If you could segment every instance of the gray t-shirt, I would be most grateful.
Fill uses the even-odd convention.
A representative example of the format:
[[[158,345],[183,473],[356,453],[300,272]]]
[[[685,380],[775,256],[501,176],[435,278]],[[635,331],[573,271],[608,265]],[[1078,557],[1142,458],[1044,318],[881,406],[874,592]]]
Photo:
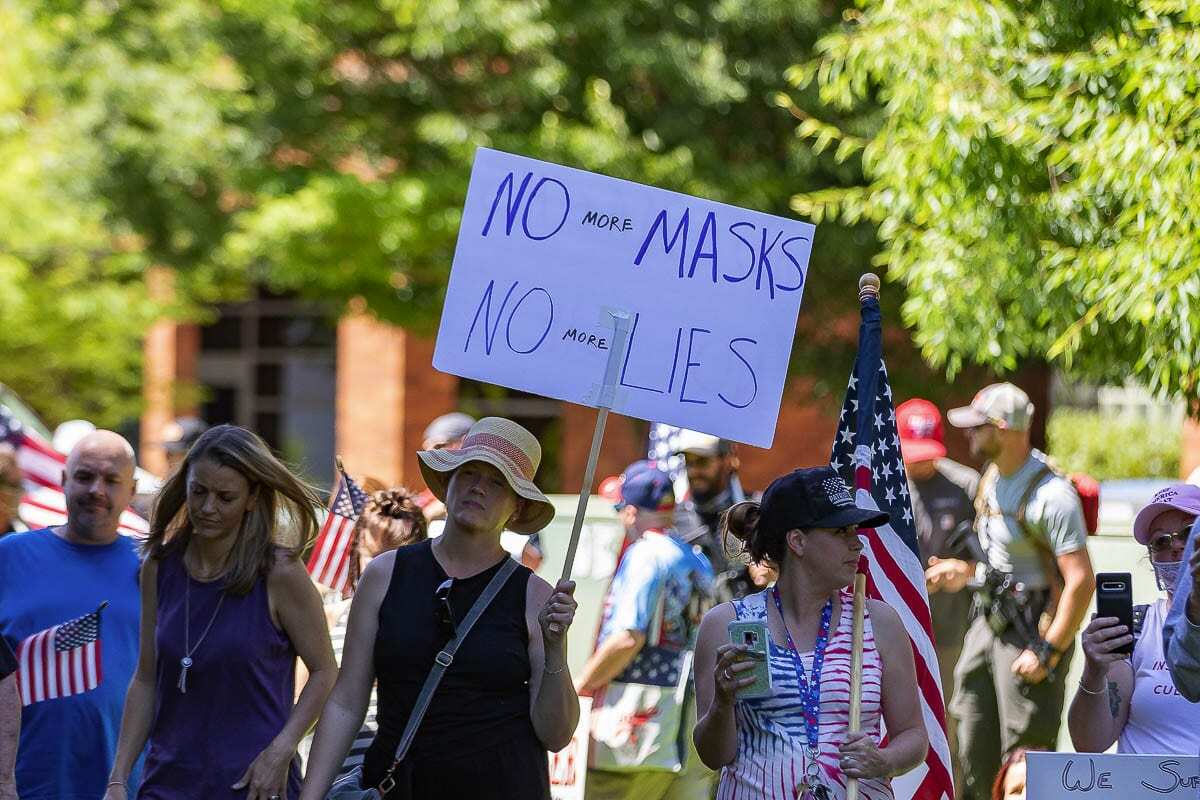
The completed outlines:
[[[986,498],[988,513],[979,525],[979,536],[991,567],[1013,574],[1014,579],[1032,589],[1043,589],[1048,587],[1042,559],[1036,546],[1028,541],[1022,532],[1017,517],[1021,500],[1033,480],[1047,465],[1047,456],[1035,449],[1017,472],[1009,476],[999,476]],[[1039,481],[1026,506],[1025,521],[1030,531],[1042,538],[1056,557],[1085,548],[1087,533],[1079,499],[1069,480],[1054,473],[1047,473]]]

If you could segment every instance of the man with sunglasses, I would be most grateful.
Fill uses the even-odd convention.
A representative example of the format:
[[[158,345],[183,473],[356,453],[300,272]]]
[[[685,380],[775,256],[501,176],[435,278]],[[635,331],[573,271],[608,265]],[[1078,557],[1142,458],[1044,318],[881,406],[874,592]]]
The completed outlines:
[[[1175,686],[1165,661],[1162,631],[1184,563],[1183,556],[1192,524],[1200,511],[1200,487],[1177,485],[1160,490],[1135,518],[1133,529],[1135,540],[1147,547],[1159,590],[1166,594],[1154,603],[1134,607],[1132,631],[1113,617],[1094,617],[1081,637],[1085,666],[1068,717],[1072,742],[1078,752],[1103,752],[1116,743],[1118,753],[1191,755],[1200,750],[1200,708],[1188,702]],[[1132,655],[1124,652],[1132,642]]]
[[[1069,479],[1053,468],[1045,455],[1031,446],[1029,429],[1035,407],[1026,393],[1011,383],[999,383],[983,388],[968,406],[948,411],[949,423],[965,430],[973,456],[991,463],[982,478],[976,502],[976,529],[986,560],[987,592],[979,594],[957,667],[952,712],[958,720],[958,742],[963,771],[962,799],[978,800],[988,797],[1003,754],[1018,746],[1055,749],[1065,698],[1064,676],[1069,669],[1074,640],[1089,606],[1095,582],[1086,544],[1087,531],[1079,498]]]

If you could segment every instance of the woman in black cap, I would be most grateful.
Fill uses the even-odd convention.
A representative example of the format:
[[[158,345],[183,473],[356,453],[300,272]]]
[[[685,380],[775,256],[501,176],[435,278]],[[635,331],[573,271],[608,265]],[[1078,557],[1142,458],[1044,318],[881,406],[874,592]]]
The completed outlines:
[[[864,612],[861,733],[848,734],[852,633],[852,594],[846,589],[853,581],[862,547],[856,530],[885,523],[886,514],[856,506],[847,486],[831,467],[797,470],[772,482],[760,502],[745,501],[727,511],[721,527],[739,541],[752,560],[776,565],[780,574],[776,586],[712,609],[701,622],[696,653],[697,707],[701,715],[693,735],[702,761],[722,773],[717,798],[790,798],[821,800],[845,797],[847,777],[859,778],[860,796],[869,800],[893,797],[889,778],[922,764],[928,747],[910,642],[898,614],[885,603],[868,599]],[[765,622],[771,689],[769,696],[737,698],[737,692],[755,681],[749,675],[756,663],[743,646],[730,644],[729,626],[734,620]],[[886,723],[888,744],[880,746],[880,720]]]

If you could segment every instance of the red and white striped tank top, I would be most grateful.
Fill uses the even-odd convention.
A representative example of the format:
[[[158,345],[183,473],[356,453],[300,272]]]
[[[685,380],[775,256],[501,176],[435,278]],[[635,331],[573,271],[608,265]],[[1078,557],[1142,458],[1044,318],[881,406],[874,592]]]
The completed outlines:
[[[735,705],[738,745],[735,761],[722,769],[717,798],[721,800],[793,800],[799,797],[797,789],[807,770],[806,737],[796,670],[787,648],[778,646],[771,637],[768,656],[774,693],[770,697],[740,700]],[[833,798],[845,799],[846,776],[838,769],[839,749],[848,732],[852,630],[852,594],[843,589],[836,629],[831,632],[820,679],[821,687],[818,745],[818,760],[823,780]],[[870,613],[864,613],[861,729],[880,740],[882,662],[876,647]],[[766,620],[768,596],[766,590],[734,602],[738,620]],[[859,780],[860,797],[866,800],[893,800],[890,779]],[[800,654],[807,674],[812,669],[812,651]]]

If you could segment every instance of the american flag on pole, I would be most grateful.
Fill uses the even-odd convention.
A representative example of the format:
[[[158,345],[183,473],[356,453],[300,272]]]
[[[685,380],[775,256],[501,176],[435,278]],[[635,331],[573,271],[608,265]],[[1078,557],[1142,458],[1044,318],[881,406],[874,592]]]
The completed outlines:
[[[882,509],[890,514],[890,524],[864,531],[866,544],[860,569],[867,574],[867,595],[892,605],[904,622],[912,644],[925,723],[931,743],[925,764],[895,782],[896,796],[924,800],[948,800],[954,796],[942,691],[932,632],[930,611],[906,476],[902,460],[891,389],[882,356],[880,307],[876,296],[863,297],[858,355],[842,409],[830,464],[855,488],[857,506]],[[901,792],[905,786],[913,787],[908,795]]]
[[[339,468],[339,481],[333,496],[328,515],[316,540],[307,567],[314,580],[345,595],[349,587],[349,564],[352,535],[357,520],[369,498],[345,472]]]
[[[66,462],[66,455],[58,452],[35,432],[28,429],[4,406],[0,404],[0,443],[12,445],[27,491],[21,501],[18,513],[22,521],[34,529],[65,524],[67,520],[66,499],[62,489],[61,478]],[[122,535],[144,538],[149,532],[149,522],[128,508],[120,517],[118,529]]]
[[[96,611],[31,635],[18,645],[16,654],[18,663],[18,690],[23,706],[47,700],[79,694],[96,688],[103,681],[100,630],[100,613],[108,603],[103,603]]]

